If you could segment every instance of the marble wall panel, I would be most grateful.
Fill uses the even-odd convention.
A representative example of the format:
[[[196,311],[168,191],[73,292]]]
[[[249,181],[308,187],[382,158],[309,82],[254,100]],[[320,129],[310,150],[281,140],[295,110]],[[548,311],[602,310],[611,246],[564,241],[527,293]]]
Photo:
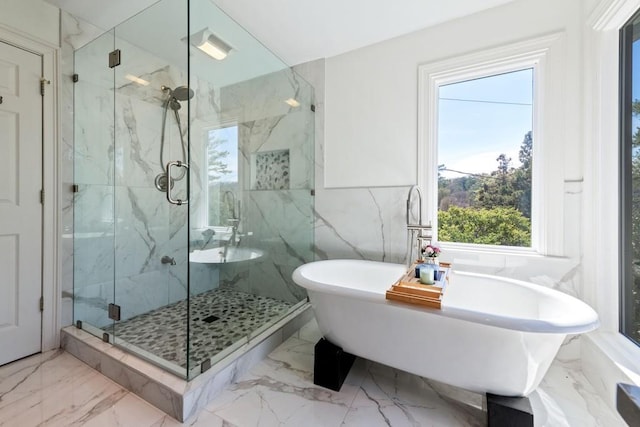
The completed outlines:
[[[167,227],[169,220],[169,207],[163,194],[154,188],[132,187],[115,186],[116,198],[115,210],[116,214],[116,277],[123,277],[159,269],[161,265],[160,259],[166,254],[160,252],[162,243],[169,238]]]
[[[253,293],[292,302],[298,302],[306,296],[305,291],[293,283],[290,275],[297,266],[313,260],[313,224],[312,199],[309,190],[292,190],[288,191],[252,191],[247,194],[246,232],[251,231],[252,235],[247,237],[242,246],[257,247],[265,252],[265,259],[251,265],[249,272],[249,282],[248,289]]]
[[[254,121],[266,118],[286,115],[306,105],[308,107],[313,96],[313,88],[296,73],[289,69],[279,71],[249,80],[224,87],[221,96],[222,114],[225,119],[231,118],[241,123]],[[300,103],[300,107],[294,107],[284,101],[293,99]]]
[[[59,69],[60,77],[58,88],[59,104],[59,143],[58,152],[59,206],[58,217],[60,234],[59,239],[59,266],[61,282],[60,287],[62,293],[61,326],[70,325],[73,321],[73,263],[74,248],[72,235],[74,228],[74,194],[71,187],[74,182],[74,88],[75,84],[72,77],[75,72],[74,63],[74,51],[99,35],[101,31],[96,28],[77,19],[62,10],[60,14],[61,43]]]

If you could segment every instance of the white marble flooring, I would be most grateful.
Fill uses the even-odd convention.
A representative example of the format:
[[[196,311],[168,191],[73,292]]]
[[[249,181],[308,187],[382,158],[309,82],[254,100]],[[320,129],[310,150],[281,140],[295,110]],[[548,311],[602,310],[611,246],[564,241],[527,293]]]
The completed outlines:
[[[184,425],[201,427],[230,426],[394,426],[482,426],[486,424],[480,407],[482,402],[481,396],[426,381],[421,378],[358,358],[340,393],[313,386],[313,347],[320,335],[314,320],[295,334],[231,386],[226,389],[197,416],[187,421]],[[0,368],[0,426],[20,427],[39,426],[103,426],[114,427],[177,426],[181,424],[63,351],[53,351],[18,361]],[[541,386],[532,396],[537,425],[553,427],[624,426],[624,422],[601,400],[575,365],[555,361]]]

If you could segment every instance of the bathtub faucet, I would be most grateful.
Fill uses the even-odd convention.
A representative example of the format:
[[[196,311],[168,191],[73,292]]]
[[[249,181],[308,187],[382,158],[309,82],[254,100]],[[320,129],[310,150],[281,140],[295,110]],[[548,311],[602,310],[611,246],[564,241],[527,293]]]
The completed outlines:
[[[408,195],[406,203],[406,223],[409,230],[416,229],[422,226],[422,195],[418,185],[413,185],[410,189]],[[418,194],[419,213],[418,224],[411,224],[410,216],[411,218],[412,197],[414,192]]]
[[[433,237],[433,229],[431,223],[424,225],[422,221],[422,195],[421,191],[417,185],[413,185],[409,191],[406,204],[406,223],[409,236],[408,237],[408,243],[409,247],[408,252],[409,256],[407,261],[410,266],[413,261],[413,252],[414,244],[417,248],[416,255],[419,260],[423,260],[422,249],[427,245],[431,244]],[[417,194],[419,207],[418,220],[417,224],[411,222],[411,210],[413,203],[412,197],[415,192]]]
[[[239,243],[239,237],[238,239],[239,232],[241,209],[240,201],[236,199],[236,194],[232,191],[228,190],[223,193],[223,203],[226,204],[229,211],[230,217],[227,218],[227,222],[231,227],[232,231],[232,235],[230,239],[229,243],[233,244],[237,246]]]

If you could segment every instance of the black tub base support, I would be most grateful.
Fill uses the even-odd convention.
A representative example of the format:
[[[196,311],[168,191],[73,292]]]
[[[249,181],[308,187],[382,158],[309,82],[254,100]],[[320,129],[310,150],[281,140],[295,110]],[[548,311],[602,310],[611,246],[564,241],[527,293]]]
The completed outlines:
[[[355,359],[355,356],[343,351],[342,348],[335,345],[322,337],[315,345],[314,370],[314,384],[339,392],[343,384]]]
[[[527,397],[507,397],[486,393],[488,427],[534,427],[534,417],[530,402]]]

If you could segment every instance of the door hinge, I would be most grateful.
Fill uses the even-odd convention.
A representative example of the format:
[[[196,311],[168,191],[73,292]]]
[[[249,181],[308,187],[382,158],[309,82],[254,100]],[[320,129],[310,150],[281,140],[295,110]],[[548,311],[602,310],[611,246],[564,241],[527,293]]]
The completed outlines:
[[[120,306],[112,303],[111,302],[108,306],[108,317],[113,320],[118,321],[121,319],[120,314],[121,309]]]
[[[45,198],[45,194],[44,189],[41,189],[40,192],[40,203],[43,204],[44,204]]]
[[[44,310],[44,300],[42,296],[41,295],[39,302],[39,308],[41,312]]]
[[[45,84],[50,84],[50,81],[44,78],[41,78],[40,81],[40,92],[41,96],[44,96],[45,94]]]
[[[121,64],[121,51],[118,49],[115,50],[109,53],[109,68],[113,68]]]
[[[75,84],[76,83],[79,81],[79,75],[76,73],[72,75],[72,80]]]

